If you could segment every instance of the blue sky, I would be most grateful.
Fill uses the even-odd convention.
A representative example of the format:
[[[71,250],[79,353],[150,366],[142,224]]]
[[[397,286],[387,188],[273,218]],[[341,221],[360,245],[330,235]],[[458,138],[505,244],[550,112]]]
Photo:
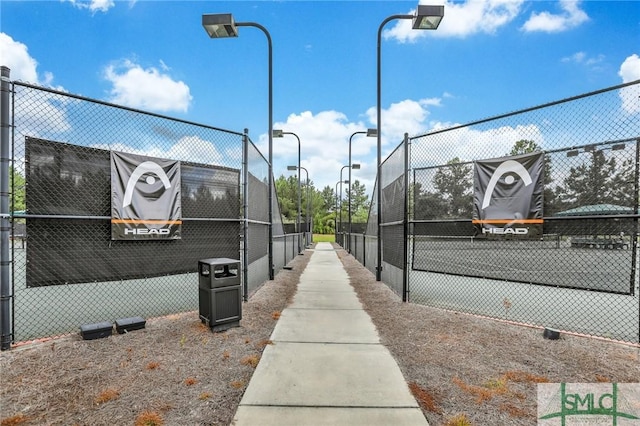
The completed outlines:
[[[256,28],[240,27],[238,39],[210,40],[201,25],[202,13],[232,13],[238,22],[256,22],[267,28],[273,41],[273,86],[274,128],[296,133],[302,141],[302,162],[317,188],[335,187],[342,167],[348,163],[348,142],[350,134],[376,126],[376,51],[378,27],[390,15],[413,13],[418,1],[80,1],[1,1],[0,6],[0,64],[11,67],[11,78],[57,88],[73,93],[239,132],[248,127],[251,138],[267,157],[268,110],[267,45],[265,35]],[[448,125],[464,123],[640,79],[640,1],[541,1],[495,0],[452,1],[432,0],[429,4],[445,4],[445,16],[437,31],[412,31],[408,20],[394,20],[384,27],[382,51],[383,156],[397,145],[405,132],[415,136]],[[363,166],[352,174],[372,190],[375,177],[376,139],[357,135],[353,140],[353,162]],[[297,142],[292,136],[274,140],[274,175],[288,174],[285,166],[297,163]]]

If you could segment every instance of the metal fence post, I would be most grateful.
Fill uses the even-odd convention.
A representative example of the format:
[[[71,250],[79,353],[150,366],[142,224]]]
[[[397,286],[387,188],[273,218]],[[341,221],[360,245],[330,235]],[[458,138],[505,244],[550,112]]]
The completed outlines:
[[[12,341],[11,324],[11,306],[10,261],[9,249],[10,227],[10,209],[9,191],[10,171],[9,164],[11,160],[9,147],[10,141],[10,118],[9,114],[10,92],[10,69],[2,65],[1,70],[0,105],[0,124],[1,128],[0,143],[0,249],[1,256],[0,261],[0,342],[1,351],[9,349]]]
[[[249,165],[248,157],[249,139],[248,134],[249,130],[245,128],[243,136],[243,211],[243,240],[242,238],[243,246],[243,264],[242,266],[244,271],[243,276],[243,290],[244,300],[248,301],[248,266],[249,262],[248,253],[248,236],[249,226],[248,222],[249,218],[248,209],[248,201],[249,197],[248,193]]]
[[[409,178],[408,180],[409,172],[408,168],[409,164],[409,137],[408,133],[404,133],[404,156],[403,160],[404,164],[404,190],[403,223],[403,295],[402,297],[404,302],[409,302],[408,261],[408,242],[409,210]]]

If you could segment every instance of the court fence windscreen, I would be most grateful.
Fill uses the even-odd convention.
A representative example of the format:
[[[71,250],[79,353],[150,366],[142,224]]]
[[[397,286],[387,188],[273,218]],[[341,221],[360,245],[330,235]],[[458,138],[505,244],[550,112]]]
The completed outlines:
[[[444,309],[640,344],[639,250],[640,186],[640,80],[504,115],[415,136],[404,142],[382,163],[382,212],[377,212],[376,190],[366,233],[347,237],[353,255],[375,273],[378,258],[371,257],[365,241],[378,238],[376,224],[380,215],[382,280],[405,300]],[[408,185],[402,185],[401,151],[408,149]],[[404,197],[409,200],[407,214],[401,214]],[[410,227],[406,238],[402,238],[402,225]]]
[[[275,233],[281,237],[280,251],[293,254],[278,258],[278,265],[270,265],[269,202],[279,206],[274,189],[269,192],[269,164],[248,137],[248,130],[240,133],[158,115],[29,84],[3,79],[2,103],[11,113],[8,119],[3,115],[3,164],[8,164],[9,191],[1,196],[10,200],[9,213],[3,212],[2,242],[2,349],[8,349],[11,343],[78,331],[81,325],[137,316],[148,318],[198,309],[198,260],[212,258],[228,258],[241,260],[241,279],[245,301],[297,253],[297,235],[285,235],[280,217],[273,217]]]

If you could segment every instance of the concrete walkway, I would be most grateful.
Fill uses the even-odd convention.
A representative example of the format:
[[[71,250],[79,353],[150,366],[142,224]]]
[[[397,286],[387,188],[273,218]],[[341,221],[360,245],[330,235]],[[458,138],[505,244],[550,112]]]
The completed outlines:
[[[349,278],[331,244],[319,243],[301,277],[293,303],[283,311],[271,337],[273,344],[267,346],[241,401],[232,424],[237,426],[252,425],[428,425],[426,420],[410,391],[398,366],[390,353],[380,342],[378,333],[369,316],[364,310],[349,282]]]

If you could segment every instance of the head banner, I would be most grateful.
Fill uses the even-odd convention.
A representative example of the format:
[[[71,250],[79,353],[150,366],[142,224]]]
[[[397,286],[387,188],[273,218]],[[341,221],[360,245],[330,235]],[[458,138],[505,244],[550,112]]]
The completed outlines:
[[[181,177],[179,161],[160,159],[116,152],[111,151],[111,189],[112,193],[111,212],[111,220],[112,240],[181,239]]]
[[[475,228],[476,236],[497,237],[512,236],[518,238],[530,238],[543,236],[543,194],[544,156],[542,152],[530,154],[488,160],[476,161],[474,169],[474,209],[472,222]]]

